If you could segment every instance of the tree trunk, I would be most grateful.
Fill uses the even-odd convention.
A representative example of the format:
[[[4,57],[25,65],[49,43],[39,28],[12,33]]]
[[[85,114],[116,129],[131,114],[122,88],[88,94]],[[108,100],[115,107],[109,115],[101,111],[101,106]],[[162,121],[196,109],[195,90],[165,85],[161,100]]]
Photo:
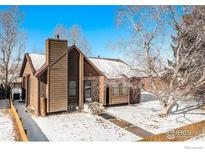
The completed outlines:
[[[7,99],[7,95],[8,87],[7,88],[8,84],[8,67],[6,65],[6,70],[5,83],[5,99]]]
[[[177,102],[174,98],[174,96],[170,95],[168,98],[167,102],[165,106],[163,108],[162,114],[159,114],[164,117],[169,115],[170,113],[171,115],[172,109]]]

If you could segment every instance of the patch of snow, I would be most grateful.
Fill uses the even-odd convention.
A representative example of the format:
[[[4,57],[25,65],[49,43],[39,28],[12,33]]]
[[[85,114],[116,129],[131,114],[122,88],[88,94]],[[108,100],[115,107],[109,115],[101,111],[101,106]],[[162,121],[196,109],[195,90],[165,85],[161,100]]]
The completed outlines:
[[[45,62],[45,55],[44,54],[30,53],[29,55],[31,59],[33,65],[36,71],[39,69],[40,69],[40,68]]]
[[[205,142],[205,134],[201,134],[201,135],[195,137],[188,140],[189,141],[191,141],[194,142],[192,141],[203,142],[201,141]]]
[[[48,138],[51,141],[136,141],[140,139],[142,139],[141,138],[121,128],[102,118],[96,115],[94,115],[87,113],[82,112],[78,112],[76,113],[64,114],[52,115],[45,117],[33,117],[33,118]]]
[[[128,77],[136,76],[133,74],[135,73],[132,67],[131,67],[125,63],[119,60],[108,59],[102,58],[89,58],[90,61],[102,72],[109,78],[118,78],[122,76],[123,75],[127,76]]]
[[[15,141],[15,134],[13,130],[13,123],[11,118],[8,112],[6,112],[2,110],[0,110],[0,141]]]
[[[145,91],[142,91],[141,94],[141,99],[140,97],[141,102],[145,102],[157,100],[157,97],[153,94],[149,92]]]
[[[21,88],[13,88],[11,89],[12,93],[21,93],[22,89],[21,91]]]
[[[109,112],[114,115],[131,123],[155,134],[156,134],[169,131],[176,128],[189,124],[197,122],[203,120],[205,120],[205,111],[199,109],[191,110],[189,111],[190,106],[197,106],[197,102],[181,102],[179,108],[179,110],[183,111],[187,111],[186,112],[185,116],[184,114],[179,112],[176,114],[168,116],[163,118],[159,116],[162,111],[161,112],[161,107],[159,101],[157,100],[158,101],[141,102],[141,104],[135,105],[124,106],[116,107],[109,107],[106,112]]]
[[[142,91],[141,94],[147,94],[154,95],[150,92],[146,91]]]
[[[83,111],[87,113],[91,112],[89,110],[89,104],[85,103],[84,106]]]

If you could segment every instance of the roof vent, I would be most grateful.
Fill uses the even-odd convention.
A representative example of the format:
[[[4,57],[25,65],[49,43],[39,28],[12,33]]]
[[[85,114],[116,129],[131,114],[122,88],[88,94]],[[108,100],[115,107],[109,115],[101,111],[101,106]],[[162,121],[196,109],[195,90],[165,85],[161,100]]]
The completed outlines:
[[[56,39],[60,39],[60,35],[58,34],[54,37],[56,37]]]

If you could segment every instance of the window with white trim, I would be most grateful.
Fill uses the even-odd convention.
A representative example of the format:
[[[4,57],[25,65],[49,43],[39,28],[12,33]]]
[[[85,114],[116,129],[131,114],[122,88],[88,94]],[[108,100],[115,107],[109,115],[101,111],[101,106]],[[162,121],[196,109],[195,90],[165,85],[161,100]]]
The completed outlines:
[[[124,82],[122,82],[121,90],[122,96],[127,96],[128,92],[127,94],[127,84]]]
[[[115,82],[113,86],[113,96],[119,96],[119,83],[117,82]]]

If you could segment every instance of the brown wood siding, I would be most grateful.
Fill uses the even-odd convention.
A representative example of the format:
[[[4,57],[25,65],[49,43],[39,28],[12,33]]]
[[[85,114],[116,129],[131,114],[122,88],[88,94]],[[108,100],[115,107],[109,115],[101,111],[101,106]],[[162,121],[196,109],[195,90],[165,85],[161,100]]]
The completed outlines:
[[[49,54],[50,50],[50,46],[49,48],[50,41],[48,40],[46,40],[46,48],[45,46],[46,50],[46,65],[50,64],[49,63],[49,58],[50,52]]]
[[[151,82],[149,77],[142,77],[141,80],[141,84],[142,84],[144,89],[149,90],[153,90],[152,83],[153,82]],[[164,88],[161,87],[166,87],[167,85],[163,82],[162,81],[162,80],[158,78],[154,78],[154,80],[153,78],[154,82],[156,85],[157,90],[160,91]]]
[[[129,99],[128,101],[128,96],[112,96],[110,104],[111,105],[117,104],[121,104],[128,103]]]
[[[122,89],[121,90],[122,84],[121,82],[117,83],[119,84],[119,90],[118,88],[119,93],[118,91],[119,95],[117,96],[113,96],[113,87],[110,83],[110,89],[109,87],[110,93],[110,98],[109,105],[113,105],[122,104],[129,103],[129,95],[128,97],[129,92],[127,91],[128,94],[125,96],[123,96],[121,91]],[[127,89],[128,91],[128,88]]]
[[[39,89],[40,87],[39,91],[40,99],[42,97],[46,97],[46,92],[47,78],[47,71],[45,72],[40,76],[39,81]]]
[[[67,83],[68,63],[68,58],[66,54],[64,57],[63,57],[48,69],[48,92],[47,90],[48,96],[48,106],[47,111],[50,112],[54,112],[63,111],[67,110],[67,105],[68,97],[67,93],[68,89]],[[61,56],[67,52],[67,41],[61,40],[57,40],[49,39],[48,41],[47,39],[46,60],[47,58],[49,64],[53,62],[59,58]]]
[[[82,53],[80,53],[79,62],[79,105],[82,110],[84,106],[84,79],[83,81],[84,75],[84,55],[83,57]]]
[[[34,75],[33,77],[33,73],[29,63],[28,62],[27,60],[26,65],[23,73],[24,77],[25,75],[27,76],[26,79],[26,86],[25,84],[26,88],[25,89],[26,93],[27,97],[26,95],[26,100],[28,100],[28,106],[30,106],[33,110],[34,108],[36,115],[38,111],[37,107],[38,109],[38,93],[39,95],[38,90],[38,80]]]
[[[29,106],[30,104],[30,74],[26,76],[26,89],[25,87],[26,91],[26,106]]]
[[[50,107],[49,106],[50,112],[54,112],[67,110],[67,92],[68,88],[67,83],[67,69],[68,71],[67,64],[67,54],[66,56],[56,63],[50,68],[50,85],[49,83],[50,91],[50,97],[49,101]]]
[[[84,61],[84,76],[97,76],[100,74],[90,65],[92,64],[88,63],[88,62],[85,58]]]
[[[45,83],[41,81],[40,82],[40,98],[43,97],[47,96],[46,95],[46,83]]]
[[[105,77],[103,76],[99,76],[99,102],[103,104],[104,105],[106,105],[105,98]]]
[[[46,53],[46,62],[47,60],[49,64],[53,62],[67,51],[68,46],[67,45],[67,41],[62,40],[48,39],[46,43],[46,48],[47,46]]]

